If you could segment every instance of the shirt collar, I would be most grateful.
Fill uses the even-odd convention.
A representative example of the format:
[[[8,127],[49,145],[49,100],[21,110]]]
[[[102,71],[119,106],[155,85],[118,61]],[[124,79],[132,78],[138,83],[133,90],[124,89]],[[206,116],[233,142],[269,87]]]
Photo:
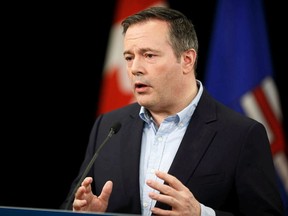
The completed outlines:
[[[187,125],[197,106],[203,92],[203,86],[201,82],[202,81],[197,80],[198,92],[196,96],[187,107],[186,107],[181,111],[172,116],[169,116],[165,119],[173,119],[174,122],[178,124],[179,123],[181,123],[183,125]],[[148,124],[149,124],[153,123],[153,119],[150,113],[145,107],[141,106],[140,112],[139,113],[139,117]]]

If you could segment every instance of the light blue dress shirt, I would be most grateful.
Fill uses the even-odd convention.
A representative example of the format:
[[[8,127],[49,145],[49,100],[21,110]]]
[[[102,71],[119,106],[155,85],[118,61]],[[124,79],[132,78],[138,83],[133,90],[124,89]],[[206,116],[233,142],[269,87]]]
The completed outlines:
[[[155,206],[156,201],[152,200],[148,195],[153,189],[146,185],[146,181],[149,179],[155,180],[163,183],[162,179],[156,178],[155,173],[154,175],[155,170],[160,170],[166,172],[168,172],[174,158],[184,135],[190,120],[199,101],[203,91],[203,84],[197,79],[198,91],[196,96],[188,106],[178,113],[172,116],[168,116],[161,124],[159,128],[157,126],[149,112],[142,106],[139,114],[140,118],[145,122],[142,138],[141,154],[140,159],[140,191],[141,201],[142,215],[147,216],[151,216],[151,208]],[[215,216],[215,211],[201,204],[201,216]]]

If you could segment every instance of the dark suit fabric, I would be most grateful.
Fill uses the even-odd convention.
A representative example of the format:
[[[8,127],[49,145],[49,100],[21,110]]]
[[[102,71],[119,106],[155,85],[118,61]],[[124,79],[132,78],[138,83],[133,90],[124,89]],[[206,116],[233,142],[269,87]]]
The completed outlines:
[[[274,167],[268,139],[263,125],[258,122],[243,116],[233,111],[214,100],[205,89],[203,93],[189,124],[178,151],[170,168],[169,173],[177,177],[184,185],[188,187],[198,201],[203,204],[214,209],[217,215],[251,215],[255,216],[274,215],[283,215],[281,200],[277,187]],[[93,177],[94,194],[99,195],[104,184],[108,180],[112,180],[114,184],[107,212],[111,212],[141,214],[139,186],[139,164],[143,123],[139,116],[140,105],[135,103],[98,117],[92,129],[84,162],[81,167],[80,174],[83,172],[97,148],[106,137],[111,126],[116,122],[120,122],[122,126],[119,132],[113,136],[103,148],[88,175]],[[162,203],[156,203],[156,205],[169,210],[169,206]],[[72,189],[80,178],[80,176],[73,182]]]

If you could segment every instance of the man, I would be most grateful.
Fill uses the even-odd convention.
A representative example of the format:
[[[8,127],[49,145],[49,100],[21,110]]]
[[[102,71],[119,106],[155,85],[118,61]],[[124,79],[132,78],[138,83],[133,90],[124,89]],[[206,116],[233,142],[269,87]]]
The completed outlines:
[[[105,114],[98,117],[93,127],[85,157],[78,176],[72,185],[73,190],[94,154],[106,137],[111,126],[116,122],[121,123],[121,128],[103,148],[96,161],[76,192],[72,207],[74,211],[126,213],[146,215],[231,215],[283,215],[283,208],[277,186],[268,137],[262,124],[239,114],[222,105],[211,97],[200,81],[196,79],[196,70],[198,46],[197,36],[192,23],[179,11],[163,7],[151,7],[127,18],[122,22],[124,39],[124,56],[132,89],[138,102]]]

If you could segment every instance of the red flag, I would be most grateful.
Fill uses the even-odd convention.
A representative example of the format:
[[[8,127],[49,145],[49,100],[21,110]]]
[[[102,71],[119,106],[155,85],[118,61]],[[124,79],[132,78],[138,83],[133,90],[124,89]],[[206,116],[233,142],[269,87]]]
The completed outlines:
[[[132,93],[131,89],[127,75],[125,64],[123,56],[123,43],[122,28],[120,24],[123,19],[128,16],[151,6],[167,6],[166,0],[151,0],[139,1],[121,0],[116,1],[116,8],[114,20],[110,34],[108,45],[107,53],[105,61],[102,82],[100,91],[98,107],[97,114],[101,114],[126,105],[134,101],[134,97]]]

